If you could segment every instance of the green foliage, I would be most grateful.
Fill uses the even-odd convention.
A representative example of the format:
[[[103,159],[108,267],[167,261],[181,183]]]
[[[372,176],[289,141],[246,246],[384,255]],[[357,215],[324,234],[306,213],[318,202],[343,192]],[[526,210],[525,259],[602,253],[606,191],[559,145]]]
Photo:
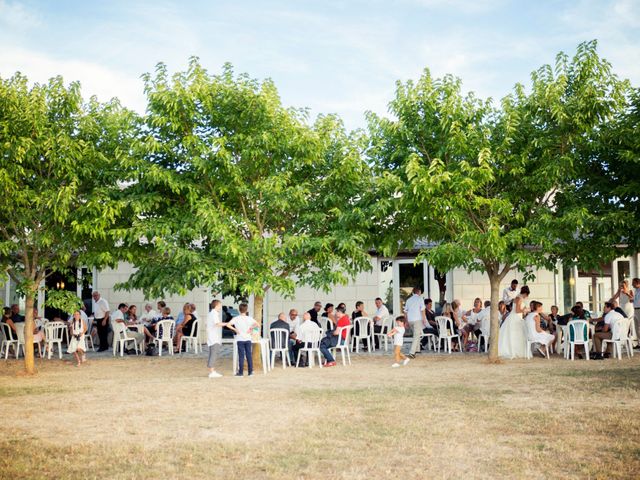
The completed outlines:
[[[461,266],[471,270],[481,270],[501,279],[513,268],[528,272],[533,267],[554,268],[557,258],[573,258],[576,239],[588,245],[590,235],[582,229],[591,217],[583,203],[560,209],[559,201],[568,195],[575,180],[580,152],[593,143],[600,128],[615,116],[623,103],[626,85],[611,74],[609,64],[598,57],[595,42],[581,44],[571,62],[563,53],[558,56],[555,68],[545,66],[534,72],[529,94],[521,84],[496,107],[469,94],[463,96],[460,81],[450,76],[434,80],[427,70],[417,83],[398,84],[396,96],[390,105],[395,121],[370,116],[372,138],[370,152],[378,168],[382,194],[395,200],[379,211],[377,218],[386,233],[378,246],[387,254],[393,254],[397,248],[410,247],[416,239],[425,238],[438,242],[437,247],[421,252],[439,271]]]
[[[305,111],[283,108],[272,81],[259,82],[245,75],[235,75],[228,64],[219,75],[210,75],[193,58],[188,70],[169,77],[164,65],[159,64],[154,75],[145,75],[148,110],[145,134],[138,146],[137,179],[125,191],[134,210],[132,228],[123,228],[119,233],[127,245],[128,258],[138,270],[122,288],[141,288],[149,297],[184,291],[200,286],[211,286],[224,292],[261,295],[269,288],[286,295],[293,294],[296,285],[303,284],[325,289],[335,283],[344,283],[356,273],[370,266],[367,250],[367,217],[362,194],[370,186],[371,176],[359,149],[364,142],[357,134],[347,135],[340,120],[333,116],[320,116],[313,125],[308,125]]]
[[[124,205],[112,196],[123,176],[119,161],[128,155],[127,140],[132,132],[133,116],[114,101],[102,105],[93,99],[83,104],[79,84],[75,83],[65,87],[60,77],[51,79],[48,84],[29,87],[27,77],[17,74],[8,80],[0,79],[0,182],[3,186],[3,194],[0,198],[0,267],[11,275],[25,291],[34,291],[49,272],[56,270],[63,271],[78,264],[89,265],[113,264],[113,244],[107,232]]]
[[[82,302],[75,293],[64,290],[47,290],[47,305],[70,314],[77,310],[80,310],[82,306]]]

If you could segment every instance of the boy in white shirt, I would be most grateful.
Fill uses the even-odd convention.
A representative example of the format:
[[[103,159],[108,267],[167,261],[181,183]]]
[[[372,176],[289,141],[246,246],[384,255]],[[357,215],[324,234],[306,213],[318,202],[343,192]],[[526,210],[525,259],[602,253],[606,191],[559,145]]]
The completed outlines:
[[[222,338],[222,328],[228,324],[223,322],[222,323],[221,313],[222,305],[220,300],[212,300],[210,307],[211,309],[207,317],[206,325],[207,343],[209,349],[209,353],[207,365],[209,369],[209,378],[218,378],[222,376],[221,374],[215,371],[215,365],[220,353]]]
[[[232,319],[227,325],[232,330],[236,333],[236,343],[238,351],[239,368],[236,376],[242,377],[245,357],[246,357],[248,366],[248,377],[253,375],[252,347],[251,334],[254,328],[260,326],[257,322],[246,314],[248,310],[248,305],[244,303],[239,306],[240,315]]]
[[[388,334],[389,337],[393,337],[394,352],[395,362],[391,367],[396,368],[400,366],[400,362],[402,362],[402,365],[407,365],[410,359],[404,356],[401,351],[403,344],[404,340],[405,326],[405,316],[397,316],[395,322],[395,326]]]

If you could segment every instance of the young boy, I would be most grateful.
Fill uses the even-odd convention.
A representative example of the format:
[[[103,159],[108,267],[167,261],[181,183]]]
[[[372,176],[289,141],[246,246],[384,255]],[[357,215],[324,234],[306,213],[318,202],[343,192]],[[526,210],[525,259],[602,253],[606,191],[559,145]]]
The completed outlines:
[[[394,352],[395,362],[391,367],[396,368],[400,366],[400,362],[402,361],[402,365],[406,365],[409,363],[410,359],[404,356],[401,351],[404,340],[405,326],[405,316],[397,316],[395,322],[395,326],[388,334],[389,337],[393,337]]]
[[[244,303],[239,306],[240,315],[228,322],[227,326],[236,333],[236,341],[238,352],[238,358],[239,362],[236,376],[242,377],[245,357],[246,357],[248,366],[248,376],[253,376],[252,345],[252,332],[255,327],[259,327],[259,324],[251,317],[247,315],[248,309],[248,305]]]
[[[207,317],[206,327],[207,337],[207,343],[209,350],[208,362],[207,365],[209,369],[209,378],[218,378],[223,376],[215,370],[215,364],[219,357],[222,340],[222,328],[228,324],[223,322],[221,317],[222,305],[220,300],[212,300],[210,307],[210,311]]]

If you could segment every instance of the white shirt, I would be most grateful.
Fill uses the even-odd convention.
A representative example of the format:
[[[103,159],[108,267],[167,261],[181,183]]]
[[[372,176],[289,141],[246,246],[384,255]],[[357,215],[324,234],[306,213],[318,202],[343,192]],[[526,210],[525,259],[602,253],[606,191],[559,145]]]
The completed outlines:
[[[290,329],[290,333],[294,333],[297,335],[301,322],[299,316],[295,316],[297,317],[293,320],[292,321],[290,317],[287,317],[286,321],[289,325]]]
[[[407,317],[407,320],[411,323],[422,321],[422,313],[426,308],[423,301],[422,297],[416,294],[412,294],[412,295],[406,302],[404,307],[404,311]]]
[[[120,320],[124,322],[124,316],[123,312],[119,309],[118,309],[111,313],[110,320],[110,322],[112,325],[116,323],[119,319]]]
[[[142,322],[149,322],[156,318],[160,316],[156,311],[152,309],[148,312],[146,312],[138,319]]]
[[[395,326],[396,332],[393,337],[393,345],[396,346],[401,346],[403,345],[405,329],[404,327],[401,327]]]
[[[624,319],[624,316],[618,312],[614,310],[612,310],[604,316],[604,323],[609,326],[609,330],[610,332],[613,328],[614,324],[620,320]]]
[[[482,309],[476,316],[476,326],[479,322],[479,328],[483,333],[488,334],[490,329],[490,306]]]
[[[503,290],[503,294],[502,298],[505,304],[508,305],[512,304],[515,298],[518,294],[518,293],[517,289],[511,291],[511,287],[508,287]]]
[[[109,305],[107,301],[102,296],[97,302],[92,299],[92,309],[95,319],[98,320],[103,319],[109,311]]]
[[[212,309],[208,314],[206,322],[207,341],[207,345],[211,346],[215,344],[222,344],[222,326],[219,325],[222,323],[220,313],[216,309]]]
[[[234,326],[238,332],[235,337],[237,341],[251,341],[252,339],[251,331],[256,324],[256,322],[253,318],[246,315],[240,315],[234,318],[228,323]]]
[[[634,308],[640,308],[640,288],[636,288],[634,292],[634,301],[633,299]]]
[[[303,321],[298,328],[297,335],[297,339],[303,342],[310,341],[313,332],[320,332],[320,327],[316,323],[311,320]]]
[[[376,310],[373,316],[374,318],[379,316],[379,320],[378,320],[374,322],[377,326],[381,325],[384,318],[389,316],[389,312],[387,308],[383,303],[381,307]]]

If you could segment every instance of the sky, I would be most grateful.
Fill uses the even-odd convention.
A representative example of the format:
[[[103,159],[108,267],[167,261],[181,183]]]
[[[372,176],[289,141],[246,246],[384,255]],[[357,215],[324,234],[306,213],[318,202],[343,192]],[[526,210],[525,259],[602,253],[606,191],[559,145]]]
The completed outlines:
[[[66,82],[80,80],[85,97],[96,94],[101,101],[117,96],[124,105],[144,113],[145,103],[141,74],[153,71],[158,61],[166,64],[171,71],[185,70],[189,57],[196,55],[211,73],[218,73],[225,62],[231,62],[236,72],[274,81],[286,106],[310,108],[312,116],[322,113],[338,113],[350,129],[366,126],[364,113],[369,110],[385,116],[397,82],[418,78],[426,67],[437,77],[450,73],[461,78],[465,89],[483,97],[498,99],[509,93],[516,83],[529,83],[530,73],[546,63],[552,64],[559,50],[572,55],[580,41],[598,39],[600,54],[611,62],[615,73],[640,87],[640,0],[517,1],[513,0],[322,0],[98,1],[26,1],[0,0],[0,77],[7,78],[19,70],[32,81],[43,82],[54,75],[62,75]]]

